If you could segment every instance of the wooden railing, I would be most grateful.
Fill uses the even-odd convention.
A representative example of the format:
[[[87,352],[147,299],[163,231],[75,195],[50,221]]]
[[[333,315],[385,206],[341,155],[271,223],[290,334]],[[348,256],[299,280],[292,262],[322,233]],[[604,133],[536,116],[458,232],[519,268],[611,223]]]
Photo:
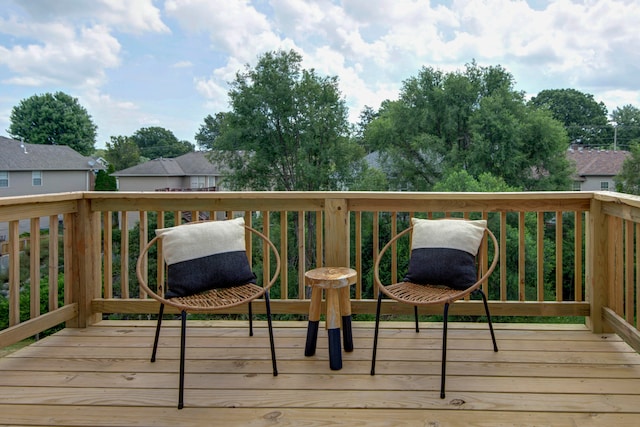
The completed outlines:
[[[499,240],[500,254],[499,266],[486,287],[493,316],[538,316],[584,318],[595,333],[613,329],[640,350],[638,315],[640,304],[640,197],[604,192],[489,193],[220,192],[163,193],[84,192],[0,199],[0,227],[8,229],[8,326],[0,332],[0,348],[64,322],[70,327],[83,327],[111,314],[128,315],[158,312],[158,303],[139,293],[133,267],[140,248],[152,237],[153,229],[173,225],[174,218],[199,218],[203,212],[210,218],[245,216],[245,221],[267,234],[278,248],[283,261],[279,280],[272,292],[272,311],[279,314],[306,315],[309,303],[302,278],[305,271],[318,265],[350,265],[360,273],[352,295],[352,309],[355,314],[374,314],[374,295],[371,266],[380,248],[415,216],[432,218],[445,217],[485,218]],[[407,259],[407,248],[399,245],[385,263],[389,280],[402,278]],[[482,315],[482,308],[475,299],[456,303],[450,312],[455,315]],[[410,314],[412,308],[385,301],[384,314]],[[29,240],[28,255],[21,251],[17,243],[26,230]],[[31,306],[20,318],[20,289]],[[163,266],[149,272],[152,279],[163,280]],[[262,261],[262,274],[269,274],[271,267],[268,257]],[[51,290],[44,304],[40,288]],[[49,253],[45,260],[40,252],[43,246]],[[439,307],[423,314],[438,314]],[[48,233],[39,231],[48,222]]]

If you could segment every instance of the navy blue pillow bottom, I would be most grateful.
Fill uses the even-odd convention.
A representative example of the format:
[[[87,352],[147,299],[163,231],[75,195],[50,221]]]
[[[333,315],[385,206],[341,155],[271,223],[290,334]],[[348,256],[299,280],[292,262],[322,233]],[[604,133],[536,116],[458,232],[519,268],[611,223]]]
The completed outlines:
[[[467,289],[477,281],[477,273],[474,256],[466,251],[448,248],[417,248],[412,250],[407,274],[403,280],[407,282],[418,284],[427,284],[445,286],[461,290]]]
[[[221,288],[241,285],[249,283],[256,283],[256,275],[251,271],[245,251],[231,251],[175,263],[168,266],[168,288],[165,294],[166,298],[191,295],[215,288]]]

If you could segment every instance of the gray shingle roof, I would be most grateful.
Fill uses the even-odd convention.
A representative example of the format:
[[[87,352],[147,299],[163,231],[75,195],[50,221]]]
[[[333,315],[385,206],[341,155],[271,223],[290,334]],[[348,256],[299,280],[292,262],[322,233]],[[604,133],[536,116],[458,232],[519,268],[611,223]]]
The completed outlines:
[[[48,145],[23,143],[17,140],[0,136],[0,170],[7,171],[55,170],[79,170],[102,169],[103,167],[99,164],[90,165],[88,162],[94,160],[90,157],[85,157],[68,146],[58,145]]]
[[[566,153],[569,160],[575,162],[577,174],[579,176],[614,176],[618,174],[622,168],[622,164],[630,153],[627,151],[593,150],[577,149],[571,149]]]
[[[156,159],[113,173],[112,176],[211,176],[220,175],[220,170],[218,166],[210,162],[207,158],[207,152],[191,152],[175,158],[162,158]]]

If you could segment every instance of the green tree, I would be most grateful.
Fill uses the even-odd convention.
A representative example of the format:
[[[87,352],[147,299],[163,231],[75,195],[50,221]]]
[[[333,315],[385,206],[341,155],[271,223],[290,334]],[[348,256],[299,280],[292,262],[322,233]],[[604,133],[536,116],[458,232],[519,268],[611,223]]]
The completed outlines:
[[[635,142],[640,142],[640,109],[631,105],[626,105],[620,108],[616,108],[611,114],[612,121],[615,122],[614,143],[614,149],[622,149],[629,150],[630,146]]]
[[[507,192],[518,191],[518,188],[509,186],[502,178],[495,176],[487,172],[483,173],[476,179],[465,170],[461,170],[457,171],[451,170],[434,186],[433,190],[440,192]]]
[[[212,150],[214,147],[215,141],[221,132],[221,127],[225,124],[224,120],[227,113],[221,112],[214,116],[208,115],[205,117],[203,126],[201,125],[195,137],[196,142],[200,148]]]
[[[528,190],[567,189],[569,182],[569,169],[565,154],[568,143],[565,130],[550,114],[529,106],[525,103],[523,94],[514,89],[513,77],[501,67],[481,67],[472,62],[461,72],[446,73],[426,67],[418,75],[404,81],[399,100],[384,102],[376,117],[369,123],[364,133],[365,144],[379,151],[381,170],[386,171],[391,189],[429,191],[450,170],[466,169],[473,177],[487,171],[502,179],[511,187]]]
[[[550,90],[544,90],[530,100],[531,105],[549,110],[555,119],[563,123],[567,131],[571,143],[593,146],[607,146],[612,142],[611,138],[613,134],[612,129],[607,120],[607,109],[604,103],[595,101],[593,95],[583,93],[574,89],[554,89]]]
[[[106,142],[105,158],[114,169],[114,171],[122,170],[139,164],[141,159],[139,147],[131,137],[121,136],[111,136],[111,142]]]
[[[160,127],[149,127],[139,129],[130,137],[138,147],[140,151],[140,155],[150,159],[154,159],[162,157],[167,158],[173,158],[194,151],[195,146],[187,141],[179,141],[171,131]]]
[[[630,146],[631,155],[624,160],[622,167],[622,169],[618,175],[614,179],[617,189],[623,192],[630,194],[640,195],[640,143],[634,143]]]
[[[480,103],[480,108],[472,115],[471,126],[473,133],[473,144],[468,150],[466,158],[469,171],[475,175],[488,172],[501,177],[510,185],[525,190],[567,190],[569,185],[571,169],[565,153],[568,146],[567,135],[561,123],[553,119],[548,112],[527,106],[519,96],[514,97],[501,94],[484,97]]]
[[[117,191],[117,182],[115,177],[111,176],[111,173],[116,172],[112,164],[109,164],[107,170],[98,170],[95,181],[95,191]]]
[[[9,131],[11,137],[33,144],[66,145],[83,155],[88,156],[94,151],[97,127],[93,122],[86,109],[79,104],[78,100],[62,92],[58,92],[54,94],[48,93],[41,95],[35,95],[23,100],[11,110]]]
[[[337,190],[350,187],[360,166],[354,168],[355,163],[362,164],[363,151],[358,144],[350,140],[346,104],[339,91],[337,77],[320,77],[313,69],[307,70],[301,68],[302,57],[294,51],[267,52],[260,57],[255,68],[246,67],[243,71],[237,73],[229,92],[231,111],[214,117],[208,116],[196,136],[198,143],[214,149],[216,160],[230,169],[226,184],[234,189],[306,191],[319,190]]]

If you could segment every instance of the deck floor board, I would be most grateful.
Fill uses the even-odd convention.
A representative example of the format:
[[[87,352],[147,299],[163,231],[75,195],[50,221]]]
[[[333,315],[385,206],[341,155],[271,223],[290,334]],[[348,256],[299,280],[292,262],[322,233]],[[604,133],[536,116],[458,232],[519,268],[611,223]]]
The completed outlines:
[[[353,322],[355,351],[343,354],[343,370],[329,370],[326,331],[320,328],[316,356],[304,357],[306,322],[275,322],[275,338],[279,375],[273,378],[265,322],[255,322],[255,335],[249,338],[246,321],[190,321],[188,330],[184,410],[176,410],[178,377],[179,331],[178,322],[164,322],[156,363],[149,363],[155,323],[143,321],[105,321],[85,329],[66,329],[0,359],[0,425],[130,426],[149,425],[171,425],[329,426],[333,425],[374,426],[540,426],[637,426],[640,418],[640,356],[614,334],[593,334],[581,325],[495,325],[500,352],[494,354],[486,324],[450,324],[446,399],[439,399],[441,329],[438,324],[425,324],[417,335],[411,323],[385,322],[381,331],[375,377],[370,375],[373,330],[371,322]]]

